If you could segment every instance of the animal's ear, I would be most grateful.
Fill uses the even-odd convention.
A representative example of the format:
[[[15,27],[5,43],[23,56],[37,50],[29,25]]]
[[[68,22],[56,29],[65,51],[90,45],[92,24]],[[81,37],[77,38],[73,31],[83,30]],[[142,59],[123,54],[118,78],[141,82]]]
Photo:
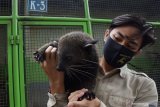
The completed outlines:
[[[84,48],[89,48],[96,44],[98,41],[99,40],[93,40],[89,42],[87,42],[84,46]]]

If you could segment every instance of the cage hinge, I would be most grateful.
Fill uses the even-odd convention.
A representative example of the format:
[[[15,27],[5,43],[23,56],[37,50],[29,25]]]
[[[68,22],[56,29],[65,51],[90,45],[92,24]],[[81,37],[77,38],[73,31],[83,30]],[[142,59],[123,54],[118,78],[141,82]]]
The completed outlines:
[[[20,38],[18,34],[16,37],[15,35],[16,40],[15,38],[15,43],[18,44],[20,43]]]
[[[10,39],[10,44],[13,44],[11,45],[15,44],[19,44],[20,40],[19,35],[15,36],[11,36]]]
[[[14,36],[11,36],[10,39],[10,44],[14,44]]]

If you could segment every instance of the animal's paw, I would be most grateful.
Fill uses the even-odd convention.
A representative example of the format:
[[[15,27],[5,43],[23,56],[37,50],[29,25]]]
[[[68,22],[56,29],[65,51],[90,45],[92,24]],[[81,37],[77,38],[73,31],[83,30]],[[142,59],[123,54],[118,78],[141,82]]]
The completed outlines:
[[[38,62],[42,62],[46,59],[45,56],[45,50],[50,46],[54,47],[58,47],[58,40],[54,40],[56,41],[52,41],[48,43],[47,43],[42,46],[36,51],[33,53],[34,57],[34,59]]]
[[[84,95],[78,98],[78,101],[82,101],[84,99],[91,100],[95,99],[95,95],[92,91],[88,91],[84,93]]]

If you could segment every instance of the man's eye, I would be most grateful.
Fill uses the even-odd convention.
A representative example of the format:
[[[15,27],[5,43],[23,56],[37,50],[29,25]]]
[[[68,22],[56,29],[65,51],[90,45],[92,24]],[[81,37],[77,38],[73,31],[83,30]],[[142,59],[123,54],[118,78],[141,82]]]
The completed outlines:
[[[115,40],[119,42],[123,40],[122,39],[121,37],[117,35],[113,35]]]

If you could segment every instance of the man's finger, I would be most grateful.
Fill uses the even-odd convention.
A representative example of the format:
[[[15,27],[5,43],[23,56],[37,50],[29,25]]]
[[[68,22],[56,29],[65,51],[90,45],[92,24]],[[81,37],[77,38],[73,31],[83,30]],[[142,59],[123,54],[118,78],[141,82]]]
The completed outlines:
[[[68,100],[71,101],[77,101],[78,99],[79,98],[84,95],[84,92],[80,92],[82,93],[77,94]]]
[[[68,107],[85,107],[87,105],[85,105],[80,101],[72,101],[74,102],[69,102],[67,106]]]
[[[71,93],[69,97],[67,98],[70,99],[77,94],[81,93],[81,90],[77,90],[77,91]]]
[[[51,55],[51,51],[53,47],[51,46],[50,46],[45,50],[46,60],[46,61],[50,59]]]
[[[68,100],[71,100],[73,97],[78,95],[78,94],[82,95],[78,97],[81,97],[83,94],[84,93],[89,90],[87,89],[82,89],[71,93],[69,97],[68,96]]]
[[[52,48],[51,53],[51,59],[55,59],[56,61],[56,54],[57,48],[53,47],[55,48]]]

